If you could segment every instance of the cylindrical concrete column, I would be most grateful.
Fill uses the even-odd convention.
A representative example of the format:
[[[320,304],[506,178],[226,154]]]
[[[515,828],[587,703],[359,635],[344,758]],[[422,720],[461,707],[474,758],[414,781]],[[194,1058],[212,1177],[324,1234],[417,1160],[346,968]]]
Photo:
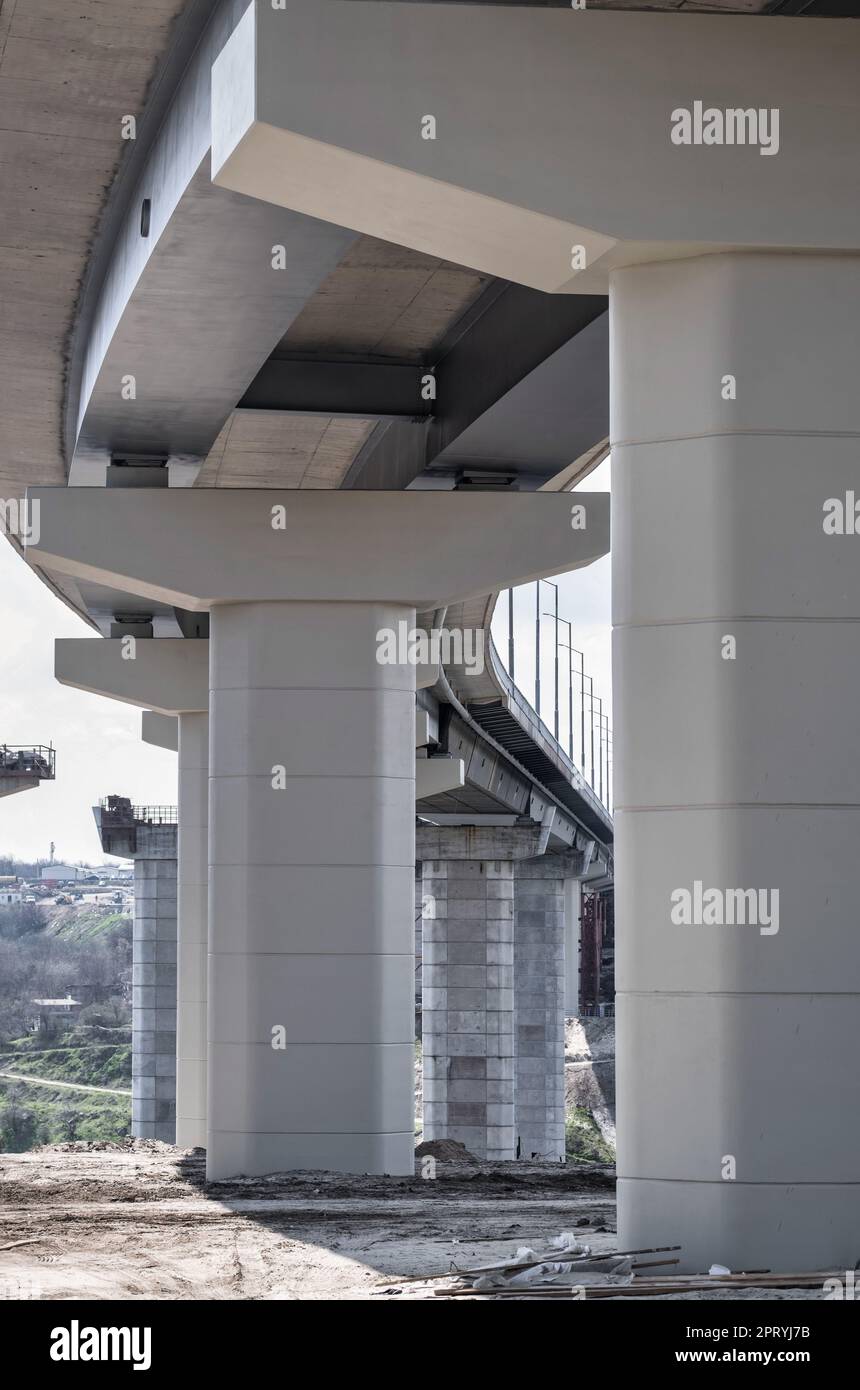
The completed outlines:
[[[564,1021],[564,876],[554,855],[516,862],[515,875],[514,948],[514,996],[516,1063],[515,1117],[518,1157],[563,1162],[565,1157]]]
[[[462,1143],[478,1159],[503,1160],[516,1158],[513,943],[514,862],[460,858],[423,861],[423,984],[422,1023],[424,1140],[449,1138]]]
[[[179,792],[177,972],[177,1061],[176,1144],[181,1147],[206,1147],[207,964],[209,718],[206,713],[184,713],[179,716],[178,778]]]
[[[683,1268],[853,1268],[860,1217],[860,1069],[856,1063],[860,990],[856,874],[860,818],[860,733],[855,706],[860,680],[860,541],[855,516],[860,405],[857,388],[860,257],[743,253],[617,271],[611,290],[614,666],[616,726],[619,1242],[622,1247],[683,1243]]]
[[[216,606],[211,616],[208,1171],[210,1179],[299,1168],[402,1174],[414,1172],[414,665],[385,665],[377,634],[398,632],[398,621],[414,625],[414,611],[393,604],[274,602]]]
[[[580,880],[568,876],[564,881],[564,948],[565,994],[564,1009],[567,1017],[576,1017],[579,1012],[580,974],[579,966],[580,958],[580,935],[582,892]]]
[[[176,1048],[177,874],[177,825],[140,825],[135,830],[132,1013],[132,1134],[137,1137],[157,1139],[170,1144],[175,1142]]]

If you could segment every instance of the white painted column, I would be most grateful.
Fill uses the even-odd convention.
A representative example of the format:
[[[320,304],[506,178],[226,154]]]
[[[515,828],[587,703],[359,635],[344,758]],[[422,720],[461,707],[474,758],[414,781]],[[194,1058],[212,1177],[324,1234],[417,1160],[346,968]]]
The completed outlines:
[[[206,1147],[206,1108],[207,1034],[206,1009],[207,983],[208,814],[209,720],[207,713],[182,713],[179,717],[179,775],[177,1009],[177,1093],[176,1144],[181,1147]]]
[[[860,257],[762,254],[722,255],[618,271],[612,285],[613,594],[615,633],[619,1243],[623,1247],[682,1243],[684,1268],[851,1268],[856,1260],[860,1217],[860,1070],[857,1063],[860,969],[856,898],[860,747],[860,535],[853,534],[853,502],[858,480]],[[825,520],[850,493],[847,534],[826,534]],[[685,923],[683,889],[689,894],[693,922]],[[730,896],[736,923],[725,926]]]
[[[575,878],[569,877],[564,879],[564,925],[565,1013],[566,1017],[577,1017],[579,1010],[581,899],[581,881]]]
[[[414,619],[414,610],[397,605],[337,602],[270,602],[216,606],[211,615],[209,1090],[207,1172],[210,1179],[299,1168],[402,1174],[414,1172],[414,667],[379,664],[376,632]]]

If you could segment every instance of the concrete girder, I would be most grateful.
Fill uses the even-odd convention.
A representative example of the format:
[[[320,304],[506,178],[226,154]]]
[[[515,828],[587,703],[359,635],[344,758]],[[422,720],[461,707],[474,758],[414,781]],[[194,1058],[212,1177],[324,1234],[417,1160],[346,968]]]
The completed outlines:
[[[212,180],[227,188],[548,291],[601,291],[611,268],[640,261],[746,247],[845,249],[858,246],[854,185],[847,175],[860,137],[860,97],[856,82],[860,37],[853,21],[773,17],[766,26],[741,16],[619,13],[514,7],[289,0],[282,9],[254,0],[212,67]],[[777,109],[783,120],[778,157],[762,157],[760,148],[672,143],[673,113],[704,95],[722,109]],[[433,138],[421,138],[428,115],[438,123]],[[613,101],[606,100],[606,73],[616,74]],[[583,249],[585,269],[575,268],[574,247]]]
[[[101,484],[111,453],[162,454],[173,464],[192,468],[183,481],[190,481],[240,397],[304,304],[354,241],[355,234],[283,209],[265,208],[212,185],[209,175],[211,65],[245,8],[245,0],[221,0],[216,5],[149,150],[110,245],[97,248],[100,289],[91,298],[85,329],[75,341],[71,377],[76,386],[66,408],[71,483]],[[149,203],[149,233],[141,234],[143,200]],[[283,247],[283,269],[272,263],[276,247]],[[123,384],[134,377],[134,396]]]

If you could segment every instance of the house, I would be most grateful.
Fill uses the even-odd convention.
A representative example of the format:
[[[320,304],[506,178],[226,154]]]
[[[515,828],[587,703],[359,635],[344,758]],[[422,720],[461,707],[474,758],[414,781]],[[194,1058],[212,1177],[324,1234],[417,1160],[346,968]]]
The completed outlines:
[[[0,906],[20,905],[23,899],[23,891],[18,877],[13,875],[1,875],[0,880]]]
[[[82,1003],[70,996],[60,999],[33,999],[31,1003],[34,1011],[31,1015],[29,1023],[30,1032],[44,1034],[54,1034],[64,1031],[75,1023]]]

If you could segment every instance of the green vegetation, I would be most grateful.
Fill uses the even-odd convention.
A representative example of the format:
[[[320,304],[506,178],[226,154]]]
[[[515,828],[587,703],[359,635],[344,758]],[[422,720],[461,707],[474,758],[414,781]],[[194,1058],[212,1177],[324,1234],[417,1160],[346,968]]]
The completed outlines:
[[[577,1106],[567,1111],[566,1122],[566,1157],[569,1162],[581,1162],[615,1164],[615,1154],[611,1147],[603,1137],[590,1111],[586,1108]]]
[[[112,907],[108,910],[98,904],[87,904],[83,907],[59,909],[53,917],[48,929],[52,935],[70,941],[116,937],[131,939],[132,918]]]
[[[5,1080],[0,1075],[0,1152],[24,1152],[39,1145],[81,1140],[118,1140],[130,1134],[131,1118],[131,1097],[111,1097],[107,1095],[59,1089],[53,1091],[46,1087]]]
[[[131,1012],[129,1000],[132,958],[132,920],[109,905],[85,904],[58,910],[32,905],[0,907],[0,1150],[21,1152],[38,1145],[73,1140],[117,1140],[130,1133],[131,1098],[14,1081],[2,1075],[7,1072],[79,1085],[131,1089]],[[60,1018],[53,1032],[31,1032],[34,1017],[40,1013],[33,1000],[69,997],[82,1002],[74,1026],[64,1029]]]
[[[5,1071],[47,1079],[89,1085],[131,1089],[131,1042],[118,1042],[111,1044],[85,1044],[77,1046],[58,1046],[36,1050],[13,1050],[0,1053],[0,1078]]]

